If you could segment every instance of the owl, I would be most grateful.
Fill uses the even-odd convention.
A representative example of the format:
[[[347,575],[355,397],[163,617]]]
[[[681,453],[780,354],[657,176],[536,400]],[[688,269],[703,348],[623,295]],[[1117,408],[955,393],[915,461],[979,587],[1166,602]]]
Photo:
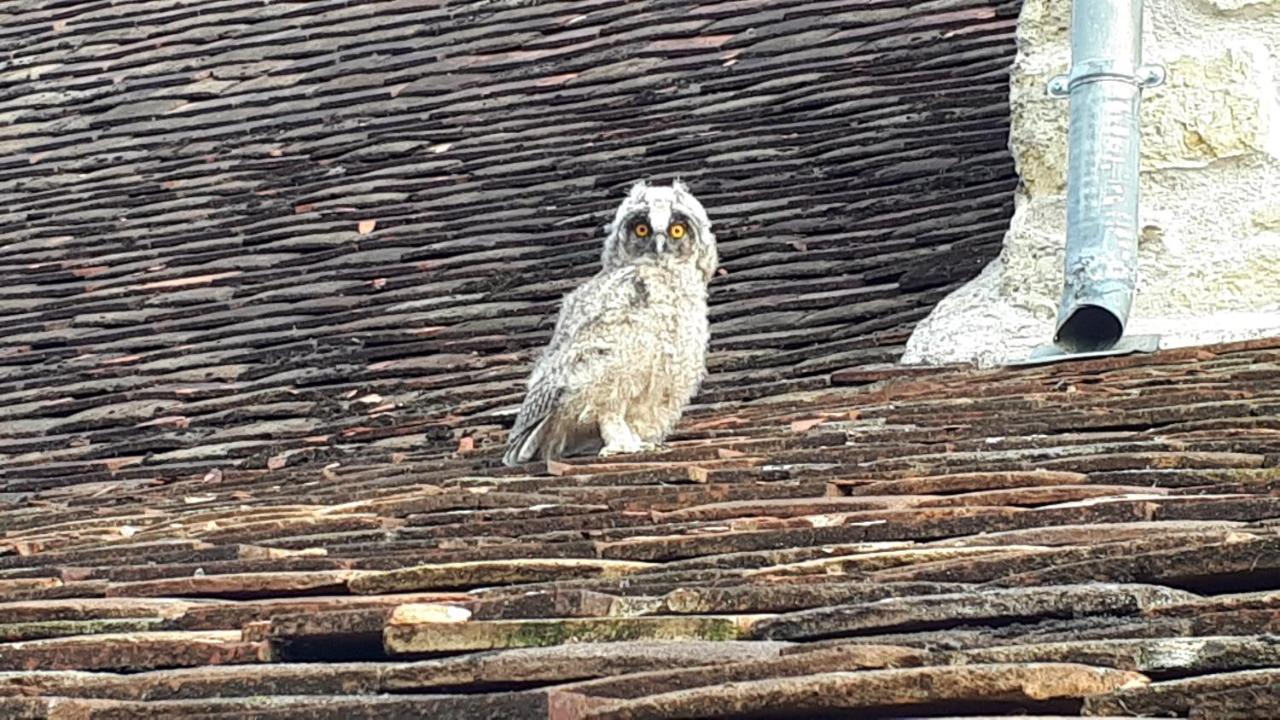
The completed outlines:
[[[685,185],[677,179],[669,186],[634,183],[607,228],[600,272],[564,297],[551,340],[531,372],[527,392],[508,441],[503,461],[509,467],[537,459],[549,460],[568,455],[598,453],[601,457],[652,450],[671,432],[705,376],[709,328],[707,313],[708,285],[718,265],[717,246],[706,211]]]

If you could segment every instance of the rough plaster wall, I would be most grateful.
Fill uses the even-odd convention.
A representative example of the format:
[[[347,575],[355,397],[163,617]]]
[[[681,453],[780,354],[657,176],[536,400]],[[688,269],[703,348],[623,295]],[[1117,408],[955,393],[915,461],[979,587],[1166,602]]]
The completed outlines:
[[[1138,290],[1127,334],[1159,333],[1163,348],[1280,334],[1280,73],[1280,0],[1146,0],[1144,61],[1164,64],[1170,74],[1166,85],[1144,93]],[[1011,80],[1011,145],[1022,181],[1003,251],[978,277],[943,300],[915,330],[902,361],[909,363],[977,362],[984,367],[1022,358],[1052,338],[1062,284],[1068,104],[1045,94],[1048,79],[1069,69],[1069,0],[1026,0],[1018,26],[1019,51]]]

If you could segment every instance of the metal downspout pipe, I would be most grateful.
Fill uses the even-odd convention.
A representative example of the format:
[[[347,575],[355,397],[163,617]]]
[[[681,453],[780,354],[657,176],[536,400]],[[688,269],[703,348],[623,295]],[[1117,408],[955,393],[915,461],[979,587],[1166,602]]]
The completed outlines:
[[[1056,77],[1049,83],[1049,94],[1070,99],[1067,195],[1067,231],[1064,285],[1054,340],[1058,353],[1077,354],[1111,350],[1122,338],[1136,287],[1138,233],[1140,124],[1139,119],[1141,91],[1164,81],[1164,69],[1157,65],[1141,65],[1143,0],[1073,0],[1071,24],[1072,65],[1069,75]]]

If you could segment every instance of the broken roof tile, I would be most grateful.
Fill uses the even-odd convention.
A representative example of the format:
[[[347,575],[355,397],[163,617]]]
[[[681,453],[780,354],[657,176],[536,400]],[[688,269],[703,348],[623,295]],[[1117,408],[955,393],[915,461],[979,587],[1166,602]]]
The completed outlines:
[[[705,615],[687,616],[653,616],[626,618],[569,618],[521,620],[396,622],[395,617],[385,626],[384,643],[390,654],[470,651],[500,648],[541,647],[573,643],[643,640],[731,640],[750,637],[751,627],[765,617],[752,615],[728,616]]]

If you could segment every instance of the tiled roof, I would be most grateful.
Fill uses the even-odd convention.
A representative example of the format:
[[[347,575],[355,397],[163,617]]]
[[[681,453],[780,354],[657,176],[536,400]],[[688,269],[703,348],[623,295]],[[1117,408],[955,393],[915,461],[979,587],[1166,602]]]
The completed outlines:
[[[178,477],[211,471],[389,456],[436,441],[489,443],[521,396],[529,358],[547,340],[560,296],[597,269],[602,227],[632,180],[683,175],[717,221],[724,274],[713,284],[714,370],[702,403],[819,387],[830,369],[897,359],[914,321],[997,253],[1012,209],[1013,167],[1007,151],[1007,81],[1017,3],[959,0],[932,3],[802,2],[281,2],[165,2],[5,4],[0,12],[0,273],[0,477],[11,491],[120,478]]]
[[[9,3],[0,8],[0,618],[0,717],[29,718],[521,718],[750,716],[847,711],[853,716],[1139,713],[1221,718],[1280,715],[1277,625],[1280,341],[993,372],[892,367],[915,320],[998,252],[1016,179],[1005,147],[1016,2],[727,2],[225,2]],[[533,352],[546,340],[559,296],[595,269],[601,224],[633,178],[685,176],[717,220],[725,273],[712,284],[713,375],[666,452],[504,469],[497,460]]]
[[[445,452],[410,451],[395,464],[377,461],[222,471],[174,482],[121,480],[45,489],[1,514],[0,604],[0,711],[96,710],[89,717],[166,717],[197,712],[247,717],[392,717],[633,718],[758,717],[751,713],[856,709],[860,718],[936,713],[975,718],[1020,709],[1043,715],[1275,716],[1280,668],[1280,540],[1273,520],[1280,516],[1280,340],[1004,371],[863,369],[832,373],[826,388],[696,410],[668,450],[609,463],[584,458],[543,468],[495,469],[498,447]]]

